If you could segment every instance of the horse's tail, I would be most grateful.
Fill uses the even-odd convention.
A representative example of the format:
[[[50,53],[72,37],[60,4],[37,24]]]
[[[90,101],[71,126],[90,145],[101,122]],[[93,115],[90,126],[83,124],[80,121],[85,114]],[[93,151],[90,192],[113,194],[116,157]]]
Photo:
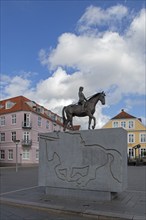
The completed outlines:
[[[67,120],[65,116],[65,111],[66,107],[63,107],[62,114],[63,121],[63,125],[65,125]]]

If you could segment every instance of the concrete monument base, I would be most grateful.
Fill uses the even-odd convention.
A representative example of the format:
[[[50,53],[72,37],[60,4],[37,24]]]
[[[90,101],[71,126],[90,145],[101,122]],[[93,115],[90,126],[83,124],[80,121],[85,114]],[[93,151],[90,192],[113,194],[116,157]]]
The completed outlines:
[[[67,132],[57,132],[40,134],[40,152],[39,175],[39,186],[46,186],[46,194],[70,198],[93,200],[111,200],[113,196],[118,192],[121,192],[125,190],[127,186],[127,132],[121,128],[115,128],[113,129],[107,129],[91,130]]]
[[[46,194],[50,196],[56,196],[61,197],[67,199],[85,200],[96,201],[104,201],[111,200],[117,196],[117,193],[111,192],[106,192],[94,190],[90,190],[82,189],[83,190],[77,189],[70,189],[62,188],[56,187],[58,188],[48,186],[47,188],[46,186]]]

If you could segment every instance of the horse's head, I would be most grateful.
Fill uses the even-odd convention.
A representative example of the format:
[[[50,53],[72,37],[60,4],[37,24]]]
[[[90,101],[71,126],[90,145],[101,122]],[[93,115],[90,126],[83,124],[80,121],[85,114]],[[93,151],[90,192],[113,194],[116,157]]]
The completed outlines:
[[[105,96],[106,96],[103,90],[99,95],[99,100],[101,101],[102,105],[105,105]]]

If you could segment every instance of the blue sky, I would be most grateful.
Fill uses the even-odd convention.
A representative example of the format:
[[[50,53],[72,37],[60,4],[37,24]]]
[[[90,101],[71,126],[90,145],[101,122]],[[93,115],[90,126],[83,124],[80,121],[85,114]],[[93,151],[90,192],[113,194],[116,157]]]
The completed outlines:
[[[97,105],[96,113],[97,123],[97,128],[100,127],[112,117],[119,113],[122,108],[130,114],[142,118],[144,124],[146,123],[145,106],[145,35],[146,12],[144,0],[99,0],[89,1],[83,0],[77,1],[64,1],[60,0],[56,1],[40,1],[36,0],[26,1],[1,0],[1,67],[0,71],[1,77],[1,99],[23,95],[35,101],[57,113],[61,114],[62,107],[72,103],[76,103],[78,99],[77,95],[79,85],[84,86],[84,93],[87,97],[99,91],[105,90],[106,94],[106,106]],[[77,119],[76,123],[82,123],[82,128],[87,127],[88,118],[84,119]]]

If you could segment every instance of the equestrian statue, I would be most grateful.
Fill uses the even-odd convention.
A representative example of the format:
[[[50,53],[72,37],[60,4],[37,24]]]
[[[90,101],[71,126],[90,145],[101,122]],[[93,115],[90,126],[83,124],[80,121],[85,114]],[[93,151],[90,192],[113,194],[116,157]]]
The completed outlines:
[[[89,118],[88,129],[90,129],[90,127],[92,119],[94,120],[94,125],[93,123],[92,129],[94,129],[96,125],[96,119],[93,115],[95,112],[95,108],[98,101],[100,100],[103,106],[105,103],[105,94],[103,91],[99,93],[94,94],[94,95],[87,99],[84,95],[83,92],[84,87],[80,87],[79,90],[78,94],[79,96],[79,100],[78,104],[73,104],[66,106],[63,107],[62,114],[63,119],[64,131],[68,128],[72,129],[73,131],[73,117],[75,116],[80,117],[84,117],[88,116]]]

